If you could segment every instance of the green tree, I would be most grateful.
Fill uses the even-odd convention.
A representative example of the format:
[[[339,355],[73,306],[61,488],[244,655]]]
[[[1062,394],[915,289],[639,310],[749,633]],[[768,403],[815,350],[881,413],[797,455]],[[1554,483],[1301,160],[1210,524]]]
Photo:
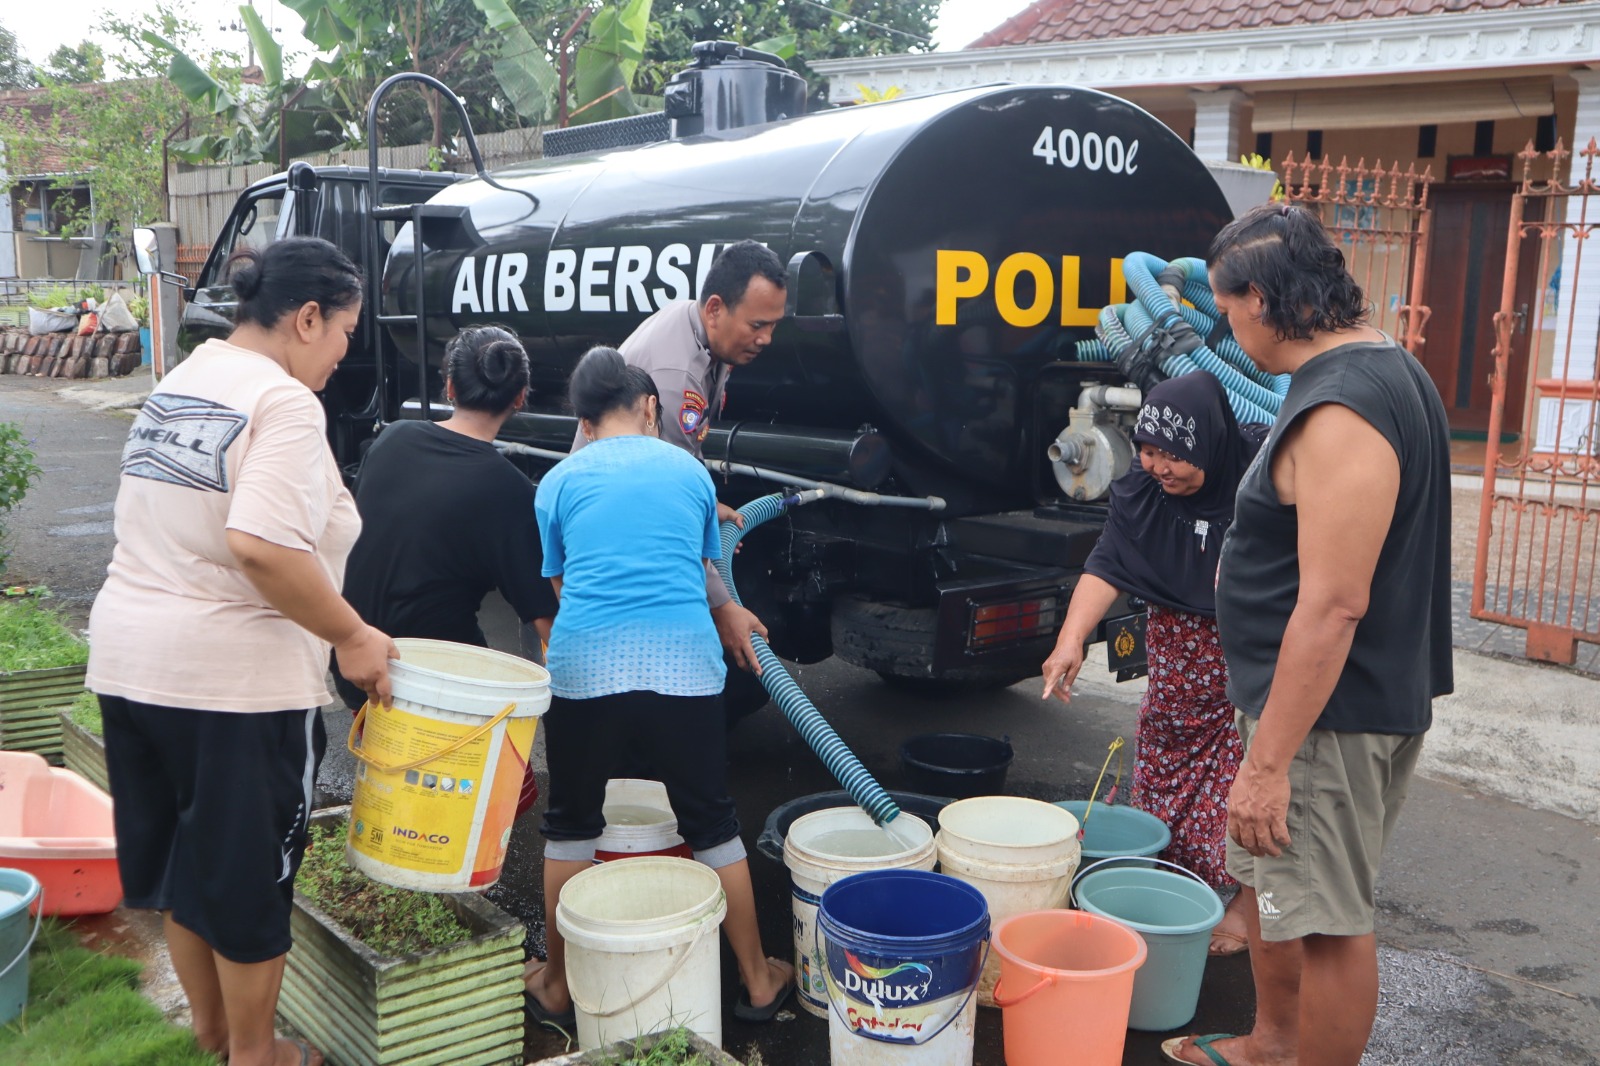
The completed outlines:
[[[20,52],[18,41],[12,32],[0,24],[0,89],[31,88],[37,84],[37,77],[33,66]]]
[[[721,38],[751,45],[793,35],[794,43],[790,66],[809,79],[814,104],[824,99],[825,85],[809,68],[810,60],[931,50],[932,25],[941,0],[691,0],[657,0],[647,53],[634,82],[635,91],[658,96],[667,80],[687,63],[693,42]]]
[[[92,41],[85,40],[75,47],[64,45],[57,48],[47,59],[41,73],[47,80],[71,84],[78,84],[102,81],[105,76],[105,56],[100,46]]]
[[[53,147],[60,159],[58,187],[88,186],[91,208],[67,221],[68,232],[80,232],[93,223],[104,223],[109,232],[122,234],[165,215],[163,146],[187,116],[183,98],[171,81],[159,75],[166,59],[140,37],[148,29],[182,41],[196,34],[196,28],[168,11],[133,24],[111,20],[105,27],[114,40],[119,69],[133,76],[120,81],[85,84],[47,82],[38,102],[48,105],[48,118],[41,122],[35,117],[47,109],[19,109],[0,114],[0,139],[5,142],[15,172],[26,172],[45,144]]]

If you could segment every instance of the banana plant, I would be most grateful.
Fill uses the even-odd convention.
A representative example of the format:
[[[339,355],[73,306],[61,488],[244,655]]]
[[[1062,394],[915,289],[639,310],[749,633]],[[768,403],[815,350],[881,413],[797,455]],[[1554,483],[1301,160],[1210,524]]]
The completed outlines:
[[[472,0],[484,17],[488,28],[499,40],[498,52],[492,64],[495,79],[522,119],[537,123],[550,118],[555,112],[556,93],[560,90],[558,73],[541,46],[535,40],[505,0]]]
[[[189,102],[210,120],[211,130],[168,146],[173,156],[188,162],[222,162],[242,164],[273,160],[283,163],[288,155],[335,147],[342,139],[337,123],[321,104],[320,93],[302,83],[284,77],[281,47],[253,8],[243,4],[238,9],[262,69],[263,91],[248,99],[243,91],[234,93],[176,45],[153,31],[144,31],[143,40],[170,55],[168,77]],[[288,110],[291,103],[299,104],[299,110]]]

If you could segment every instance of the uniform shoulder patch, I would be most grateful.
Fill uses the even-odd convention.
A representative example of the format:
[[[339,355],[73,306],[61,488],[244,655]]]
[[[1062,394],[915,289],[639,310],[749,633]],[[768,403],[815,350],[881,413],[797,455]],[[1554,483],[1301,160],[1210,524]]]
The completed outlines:
[[[683,401],[679,414],[679,424],[685,435],[692,437],[701,429],[707,419],[707,400],[697,392],[685,389],[683,395]]]

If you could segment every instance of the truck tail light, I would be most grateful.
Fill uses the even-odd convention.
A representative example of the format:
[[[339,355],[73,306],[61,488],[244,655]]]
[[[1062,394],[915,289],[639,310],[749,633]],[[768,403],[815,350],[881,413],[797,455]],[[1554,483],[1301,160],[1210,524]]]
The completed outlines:
[[[1060,622],[1060,601],[1055,595],[1024,600],[976,606],[971,610],[967,644],[969,648],[984,648],[999,644],[1031,639],[1053,634]]]

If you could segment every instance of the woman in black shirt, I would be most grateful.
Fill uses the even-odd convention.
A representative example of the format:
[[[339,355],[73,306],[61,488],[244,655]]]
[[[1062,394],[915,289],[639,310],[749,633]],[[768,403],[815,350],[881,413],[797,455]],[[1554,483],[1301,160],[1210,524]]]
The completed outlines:
[[[374,441],[364,460],[354,490],[364,529],[349,558],[343,592],[364,620],[394,636],[427,638],[487,646],[477,615],[485,594],[497,588],[521,619],[547,641],[557,604],[550,582],[540,575],[542,560],[530,481],[496,450],[492,443],[504,422],[525,404],[530,378],[528,358],[516,336],[497,326],[464,329],[445,349],[445,398],[455,409],[444,422],[408,421],[393,423]],[[340,694],[353,709],[366,697],[334,671]]]

